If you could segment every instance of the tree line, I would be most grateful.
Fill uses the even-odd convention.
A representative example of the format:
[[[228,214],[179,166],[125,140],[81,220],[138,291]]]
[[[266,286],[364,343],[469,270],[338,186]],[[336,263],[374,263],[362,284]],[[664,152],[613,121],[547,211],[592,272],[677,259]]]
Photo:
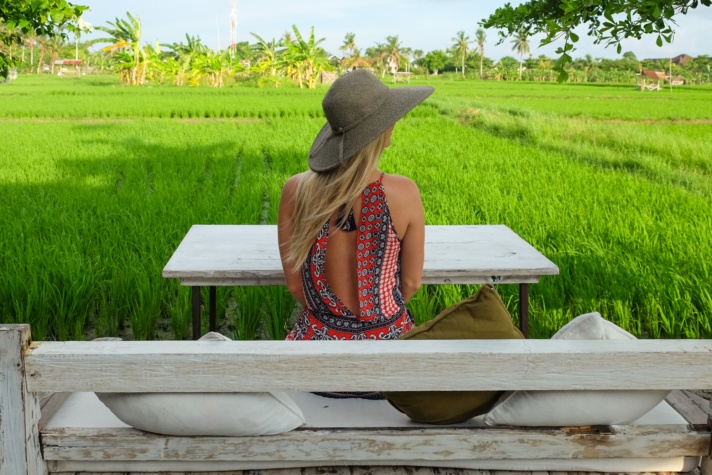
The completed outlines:
[[[148,83],[221,87],[230,82],[252,81],[263,87],[278,87],[287,82],[293,82],[302,88],[314,88],[325,72],[338,72],[355,68],[369,68],[384,78],[390,76],[394,82],[414,74],[427,76],[446,73],[459,78],[499,80],[555,81],[561,75],[556,69],[556,59],[544,55],[532,56],[529,35],[523,30],[516,31],[511,38],[512,55],[496,60],[486,57],[487,33],[478,27],[471,38],[464,30],[455,34],[448,49],[425,52],[404,46],[398,36],[387,36],[384,40],[364,49],[358,46],[355,33],[347,33],[337,54],[329,54],[321,45],[325,39],[316,37],[313,26],[305,35],[294,25],[278,39],[267,40],[252,32],[253,42],[240,42],[220,51],[209,48],[198,38],[187,34],[184,41],[168,44],[141,45],[141,20],[128,12],[125,17],[94,28],[104,34],[101,38],[81,42],[81,37],[92,29],[79,18],[72,31],[60,29],[43,33],[14,31],[18,41],[0,45],[0,52],[15,62],[19,71],[30,73],[55,73],[57,59],[82,59],[84,71],[114,71],[126,85],[140,85]],[[712,84],[712,61],[708,55],[702,55],[680,64],[672,64],[669,59],[661,60],[638,59],[633,52],[625,52],[620,59],[594,58],[590,55],[570,61],[565,68],[568,81],[581,82],[636,82],[644,70],[658,70],[692,84]],[[0,22],[0,36],[8,26]]]

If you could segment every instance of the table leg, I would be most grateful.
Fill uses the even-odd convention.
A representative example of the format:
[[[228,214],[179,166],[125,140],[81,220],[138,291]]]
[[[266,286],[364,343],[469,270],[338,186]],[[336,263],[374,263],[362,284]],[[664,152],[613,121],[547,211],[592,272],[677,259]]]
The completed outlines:
[[[528,309],[529,284],[525,283],[519,283],[519,290],[520,295],[519,304],[520,329],[526,339],[529,335]]]
[[[217,300],[216,293],[216,286],[210,286],[210,293],[209,316],[209,327],[212,332],[216,331],[216,304]]]
[[[193,329],[193,339],[196,340],[200,338],[201,328],[200,330],[201,316],[201,301],[200,292],[201,288],[198,286],[192,286],[192,307]]]

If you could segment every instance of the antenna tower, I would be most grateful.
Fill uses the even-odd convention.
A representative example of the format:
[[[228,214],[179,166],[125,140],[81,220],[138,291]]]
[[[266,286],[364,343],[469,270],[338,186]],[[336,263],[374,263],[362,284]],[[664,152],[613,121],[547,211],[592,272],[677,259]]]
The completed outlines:
[[[237,0],[232,0],[232,4],[230,16],[230,24],[231,28],[230,39],[230,46],[231,58],[234,59],[236,50],[237,42]]]

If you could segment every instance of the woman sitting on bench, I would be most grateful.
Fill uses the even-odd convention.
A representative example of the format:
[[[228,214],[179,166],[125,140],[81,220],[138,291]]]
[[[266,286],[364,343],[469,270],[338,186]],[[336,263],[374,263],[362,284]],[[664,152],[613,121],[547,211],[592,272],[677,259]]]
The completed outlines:
[[[414,181],[402,176],[388,175],[377,169],[381,153],[390,143],[395,122],[434,92],[431,87],[388,88],[373,74],[364,70],[355,70],[336,80],[323,99],[323,109],[328,122],[318,134],[312,145],[308,160],[309,170],[288,179],[283,188],[279,209],[278,234],[281,259],[289,290],[304,307],[287,340],[337,340],[395,339],[412,328],[415,323],[404,305],[420,287],[424,255],[424,217],[419,191]]]

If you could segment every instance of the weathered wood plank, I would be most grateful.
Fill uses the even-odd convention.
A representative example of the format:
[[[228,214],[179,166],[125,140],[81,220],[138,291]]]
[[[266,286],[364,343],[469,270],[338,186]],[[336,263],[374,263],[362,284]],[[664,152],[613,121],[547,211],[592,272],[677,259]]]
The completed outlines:
[[[558,267],[505,225],[481,225],[477,226],[426,226],[423,284],[506,282],[536,283],[541,275],[555,275],[559,273]],[[277,244],[276,225],[193,225],[163,270],[163,278],[180,278],[182,285],[285,285]]]
[[[39,423],[39,427],[41,431],[44,428],[46,421],[50,420],[65,400],[71,393],[65,392],[61,393],[53,393],[41,406],[41,417]]]
[[[708,401],[691,392],[678,390],[671,392],[665,400],[695,429],[702,429],[706,428],[708,424],[706,411],[701,408],[699,404],[700,400],[707,403]]]
[[[700,472],[700,475],[712,475],[712,458],[708,456],[709,457],[703,457],[699,468]]]
[[[210,461],[307,462],[315,464],[337,460],[386,462],[396,460],[441,461],[494,459],[564,458],[577,459],[628,457],[672,457],[708,455],[710,448],[710,432],[690,432],[686,425],[652,425],[593,428],[588,432],[551,429],[522,429],[512,428],[472,429],[354,430],[300,430],[273,436],[249,437],[203,437],[197,438],[162,436],[129,429],[51,429],[43,432],[44,452],[46,460],[155,461],[159,460]]]
[[[310,467],[297,469],[297,474],[306,475],[354,475],[361,472],[360,467],[346,467],[342,466],[340,467]],[[291,474],[290,473],[290,469],[284,469],[282,470],[262,470],[261,473],[269,473],[270,475],[294,475],[294,469],[291,469]]]
[[[22,345],[21,341],[22,335],[18,328],[0,326],[0,475],[13,475],[26,472],[27,468],[25,457],[24,430],[24,406],[22,400],[22,373],[20,368],[21,362],[20,358]]]
[[[39,395],[27,392],[26,382],[23,377],[24,369],[23,356],[29,346],[30,338],[30,325],[0,325],[0,475],[34,474],[39,475],[47,473],[46,465],[42,459],[39,441],[39,431],[38,424],[40,417]]]
[[[437,341],[372,341],[347,343],[327,341],[290,342],[283,341],[171,342],[44,342],[35,346],[26,358],[28,386],[31,391],[190,392],[198,388],[203,392],[286,390],[321,391],[418,390],[515,390],[667,389],[712,386],[712,340],[613,340],[591,341],[552,340],[441,340]]]
[[[156,475],[156,471],[163,475],[209,475],[272,475],[273,469],[256,469],[235,471],[230,469],[231,463],[217,463],[207,462],[215,470],[207,471],[198,469],[192,470],[186,467],[195,466],[195,463],[170,463],[171,466],[181,466],[180,471],[166,471],[167,462],[127,462],[126,467],[142,467],[135,469],[129,468],[128,472],[116,472],[122,475]],[[403,467],[408,475],[494,475],[495,471],[477,470],[437,467],[417,467],[404,465]],[[86,475],[92,473],[106,475],[106,472],[96,472],[83,469],[89,466],[82,462],[51,462],[58,471],[50,473],[60,473],[64,475]],[[345,468],[350,471],[340,472],[344,475],[351,475],[359,468],[373,475],[391,475],[391,465],[353,465]],[[285,470],[285,475],[330,475],[329,467],[310,467]],[[560,475],[591,475],[591,472],[565,472],[559,471],[545,472],[497,471],[495,472],[510,475],[514,473],[529,475],[535,474]],[[614,472],[606,472],[606,475],[679,475],[679,472],[638,472],[634,473]],[[108,462],[102,469],[114,466],[113,462]],[[699,475],[698,471],[692,471],[689,475]]]
[[[700,471],[701,475],[712,475],[712,446],[707,455],[702,458],[700,466]],[[712,428],[712,401],[711,399],[708,408],[708,427]]]

